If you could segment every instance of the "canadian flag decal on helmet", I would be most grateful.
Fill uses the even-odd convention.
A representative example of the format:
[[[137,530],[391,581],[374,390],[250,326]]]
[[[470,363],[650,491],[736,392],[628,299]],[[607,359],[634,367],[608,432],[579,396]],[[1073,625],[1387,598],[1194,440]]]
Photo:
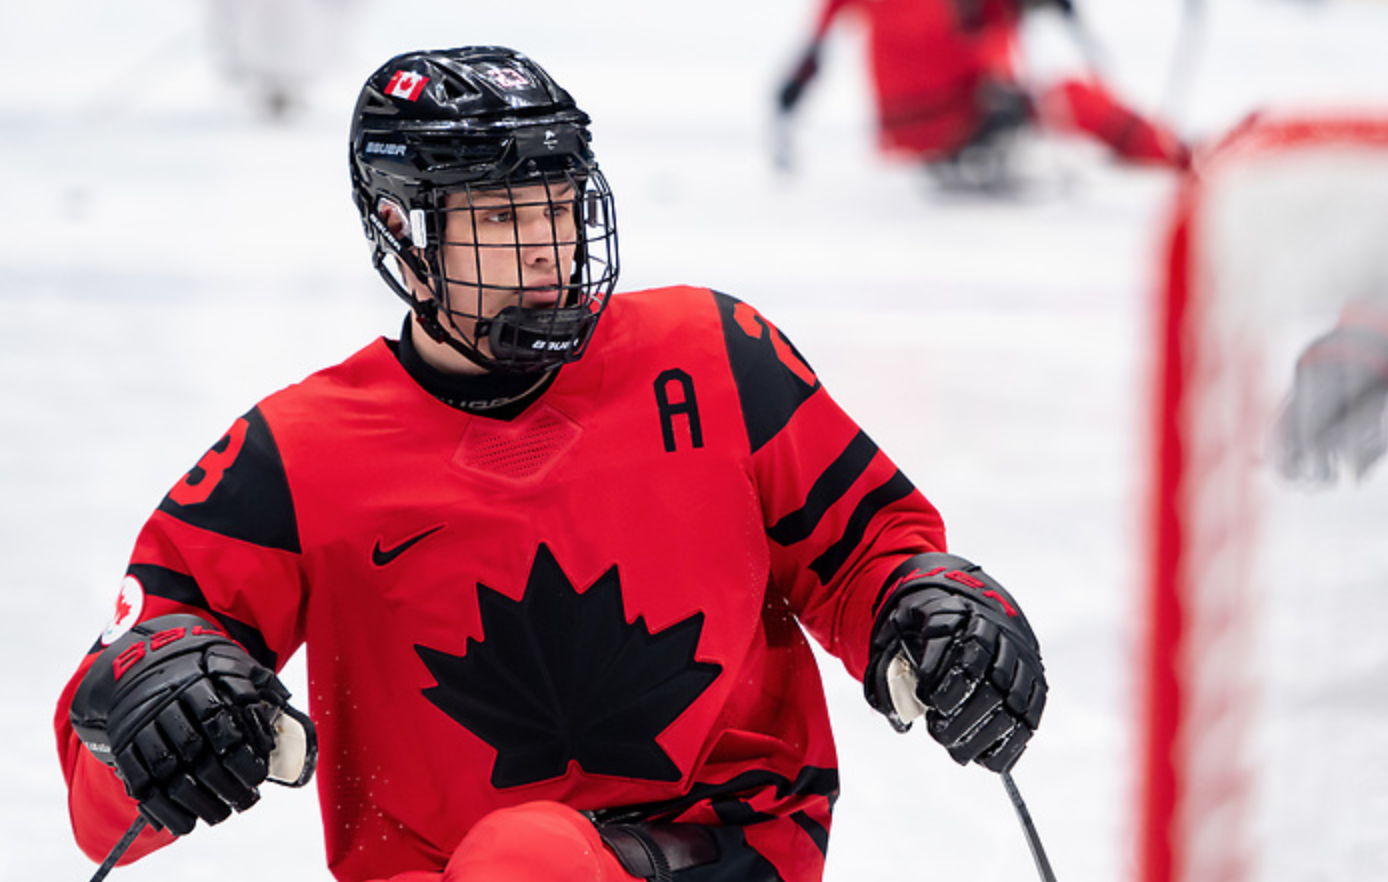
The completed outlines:
[[[405,70],[396,70],[386,87],[385,91],[387,95],[411,101],[417,101],[429,79],[429,78],[417,73]]]

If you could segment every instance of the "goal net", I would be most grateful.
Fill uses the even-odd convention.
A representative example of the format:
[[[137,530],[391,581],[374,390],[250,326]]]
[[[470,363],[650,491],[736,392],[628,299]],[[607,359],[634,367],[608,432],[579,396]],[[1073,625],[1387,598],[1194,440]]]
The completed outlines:
[[[1147,615],[1139,862],[1143,882],[1250,882],[1388,879],[1388,462],[1324,483],[1289,479],[1278,467],[1279,416],[1291,392],[1298,358],[1311,343],[1359,313],[1388,315],[1388,113],[1262,116],[1250,119],[1201,156],[1183,187],[1170,221],[1164,296],[1157,317]],[[1372,395],[1359,405],[1373,418]]]

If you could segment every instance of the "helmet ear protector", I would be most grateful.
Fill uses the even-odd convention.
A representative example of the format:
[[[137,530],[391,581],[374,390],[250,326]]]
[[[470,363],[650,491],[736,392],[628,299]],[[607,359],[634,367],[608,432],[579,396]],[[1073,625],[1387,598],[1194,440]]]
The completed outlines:
[[[619,265],[613,197],[590,149],[589,118],[542,68],[520,53],[498,47],[469,47],[398,55],[371,75],[359,96],[351,130],[350,159],[353,194],[372,252],[373,264],[394,292],[409,304],[427,333],[488,370],[525,372],[549,370],[582,356],[616,282]],[[468,242],[447,242],[449,215],[464,212],[477,232],[471,206],[482,200],[518,211],[541,208],[548,217],[570,217],[571,221],[553,221],[542,242],[525,242],[514,220],[511,241],[482,245],[475,234]],[[524,306],[525,285],[519,283],[522,249],[547,248],[565,282],[558,305],[539,308]],[[509,284],[497,284],[483,275],[481,248],[508,248],[517,272]],[[476,262],[471,280],[449,277],[444,249],[467,244]]]

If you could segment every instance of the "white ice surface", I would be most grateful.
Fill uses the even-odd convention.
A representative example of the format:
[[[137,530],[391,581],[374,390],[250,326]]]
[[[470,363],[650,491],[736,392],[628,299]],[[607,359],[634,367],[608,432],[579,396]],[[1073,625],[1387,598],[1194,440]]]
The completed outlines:
[[[1142,476],[1145,375],[1159,231],[1174,187],[1168,173],[1116,167],[1088,145],[1041,145],[1051,191],[1041,198],[993,203],[939,198],[914,173],[875,156],[859,35],[838,31],[795,131],[796,175],[777,176],[769,161],[771,94],[811,24],[809,0],[708,0],[695,4],[539,1],[344,3],[348,37],[292,122],[266,124],[214,70],[201,3],[143,0],[112,3],[2,0],[0,50],[10,74],[0,101],[0,554],[9,575],[0,606],[0,882],[88,879],[95,867],[72,845],[51,726],[58,691],[107,618],[135,531],[168,487],[257,398],[398,329],[401,309],[372,273],[345,182],[347,120],[360,80],[391,53],[419,47],[501,42],[531,52],[595,115],[596,148],[618,196],[625,289],[680,282],[712,286],[757,304],[793,338],[835,395],[945,513],[954,549],[983,563],[1020,598],[1043,641],[1053,690],[1043,729],[1016,774],[1063,881],[1131,880]],[[1144,110],[1170,109],[1193,138],[1215,136],[1255,107],[1388,102],[1388,3],[1235,0],[1204,4],[1185,80],[1170,77],[1182,4],[1174,0],[1078,0],[1115,88]],[[827,879],[1028,879],[1035,873],[1004,792],[992,774],[956,767],[923,733],[895,736],[839,668],[826,665],[844,776]],[[270,788],[258,808],[113,875],[113,880],[327,880],[314,794]],[[1037,35],[1039,53],[1069,51],[1063,28]],[[302,671],[291,663],[289,685],[302,695]]]

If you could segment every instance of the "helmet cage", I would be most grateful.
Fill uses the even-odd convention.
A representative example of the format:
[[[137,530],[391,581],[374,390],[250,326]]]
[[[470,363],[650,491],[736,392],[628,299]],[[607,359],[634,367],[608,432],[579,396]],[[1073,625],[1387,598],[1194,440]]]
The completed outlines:
[[[547,74],[523,55],[496,47],[475,47],[396,58],[374,74],[363,89],[353,126],[350,161],[354,198],[372,247],[372,262],[394,292],[411,305],[426,333],[488,370],[527,372],[551,369],[581,356],[616,283],[618,267],[615,215],[611,191],[589,148],[588,118]],[[404,71],[426,85],[402,99],[397,84]]]
[[[381,195],[369,216],[368,234],[373,241],[373,264],[395,293],[411,305],[430,337],[455,349],[471,361],[489,370],[526,372],[550,369],[581,357],[616,282],[619,268],[614,203],[606,178],[595,168],[579,173],[565,171],[540,177],[537,181],[467,184],[451,188],[424,188],[410,207],[389,195]],[[527,294],[551,295],[553,284],[525,285],[526,261],[547,260],[557,271],[563,287],[555,307],[526,307]],[[539,209],[549,221],[540,236],[521,230],[521,216]],[[383,218],[387,202],[407,221],[397,235]],[[505,253],[510,272],[496,279],[497,255]],[[481,224],[494,228],[484,234]]]
[[[475,362],[490,369],[514,372],[546,370],[581,357],[617,280],[617,264],[614,208],[608,183],[597,169],[582,174],[566,171],[541,178],[539,182],[506,183],[501,186],[473,185],[431,193],[434,206],[425,215],[431,223],[431,247],[426,249],[427,277],[420,278],[438,304],[433,317],[454,332],[446,340]],[[553,279],[527,283],[528,266],[538,263],[553,268]],[[537,294],[554,305],[525,305]]]

